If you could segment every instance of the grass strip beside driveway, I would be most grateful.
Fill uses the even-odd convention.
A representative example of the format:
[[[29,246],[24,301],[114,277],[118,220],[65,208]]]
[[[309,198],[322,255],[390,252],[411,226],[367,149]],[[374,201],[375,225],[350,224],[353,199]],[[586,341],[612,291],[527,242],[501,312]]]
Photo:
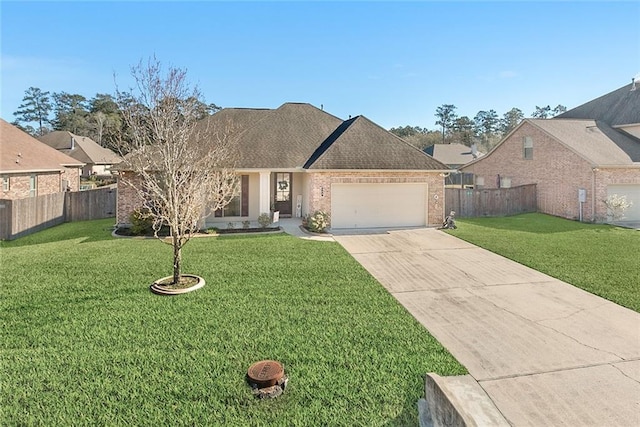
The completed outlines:
[[[447,231],[452,235],[561,280],[638,312],[640,308],[640,231],[607,225],[598,225],[568,220],[543,214],[534,213],[500,218],[471,218],[458,220],[458,229]]]
[[[208,284],[198,291],[174,297],[155,296],[147,289],[152,281],[171,274],[171,247],[154,240],[112,239],[109,233],[113,219],[65,224],[15,241],[0,243],[2,294],[0,305],[0,425],[287,425],[330,425],[335,426],[416,425],[417,419],[416,401],[423,395],[423,374],[458,375],[467,372],[421,325],[338,244],[303,240],[286,235],[217,237],[193,239],[184,249],[184,272],[203,276]],[[291,381],[284,395],[274,400],[256,400],[245,382],[246,369],[255,361],[273,358],[283,363]]]

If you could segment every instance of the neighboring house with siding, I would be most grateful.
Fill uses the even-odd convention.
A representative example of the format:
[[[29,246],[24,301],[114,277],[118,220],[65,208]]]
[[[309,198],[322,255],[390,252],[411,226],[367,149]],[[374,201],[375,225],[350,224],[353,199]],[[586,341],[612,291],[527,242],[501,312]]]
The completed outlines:
[[[567,218],[599,222],[609,220],[605,202],[608,196],[614,194],[625,195],[632,205],[625,214],[623,221],[640,221],[640,86],[633,83],[566,112],[552,119],[526,119],[503,139],[494,149],[485,156],[464,166],[461,171],[475,174],[475,183],[478,188],[493,188],[515,186],[536,183],[538,211]]]
[[[6,121],[0,119],[0,178],[2,186],[0,194],[0,199],[18,199],[67,191],[78,191],[80,183],[80,172],[84,164],[44,144]]]
[[[67,131],[53,131],[38,138],[38,140],[59,151],[85,164],[82,170],[82,177],[98,176],[103,177],[112,175],[111,170],[112,166],[121,162],[123,159],[111,150],[101,146],[90,138],[73,134]]]
[[[223,109],[207,119],[209,126],[221,128],[230,124],[233,131],[229,137],[238,156],[235,169],[241,177],[241,193],[227,208],[208,216],[207,225],[217,225],[246,220],[255,221],[261,213],[277,210],[282,217],[300,217],[321,210],[331,214],[331,228],[350,228],[439,225],[443,220],[444,197],[444,172],[448,172],[446,166],[361,115],[344,121],[309,104],[286,103],[276,109],[255,109],[233,108]],[[141,204],[134,190],[119,181],[117,223],[127,225],[130,212]]]

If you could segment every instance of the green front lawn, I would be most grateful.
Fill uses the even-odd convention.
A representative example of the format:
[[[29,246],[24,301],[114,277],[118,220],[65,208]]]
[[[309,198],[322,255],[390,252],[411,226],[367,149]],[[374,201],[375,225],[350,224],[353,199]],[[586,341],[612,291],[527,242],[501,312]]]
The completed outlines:
[[[605,225],[597,225],[577,222],[542,214],[524,214],[510,217],[463,219],[458,220],[458,229],[449,231],[453,235],[540,271],[636,311],[640,311],[640,231]]]
[[[423,377],[428,371],[450,376],[465,373],[465,369],[336,243],[304,241],[287,235],[217,237],[193,239],[185,248],[184,272],[204,276],[208,285],[194,292],[174,297],[152,295],[147,286],[154,280],[171,274],[171,248],[155,240],[112,239],[109,229],[113,219],[66,224],[11,242],[1,242],[0,357],[0,425],[287,425],[376,426],[417,424],[417,401],[423,394]],[[290,380],[286,393],[275,400],[257,400],[244,380],[247,369],[255,360],[276,359],[283,363]]]

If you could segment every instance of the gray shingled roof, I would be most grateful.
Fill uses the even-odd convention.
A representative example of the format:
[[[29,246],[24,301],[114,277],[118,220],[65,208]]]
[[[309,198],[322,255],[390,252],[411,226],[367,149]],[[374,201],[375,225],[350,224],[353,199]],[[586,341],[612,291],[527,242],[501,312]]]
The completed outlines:
[[[446,170],[447,166],[429,156],[417,148],[379,126],[362,115],[346,121],[340,126],[320,145],[314,154],[303,167],[310,169],[359,169],[382,170]]]
[[[450,144],[435,144],[424,149],[424,151],[439,161],[450,166],[456,166],[463,165],[485,154],[477,152],[475,158],[470,147],[457,143],[452,143]]]
[[[117,164],[123,160],[117,154],[110,150],[101,146],[90,138],[73,134],[67,131],[54,131],[42,136],[38,138],[38,140],[59,151],[71,157],[88,164],[106,165]],[[73,138],[75,141],[73,148],[71,142]]]
[[[237,155],[236,164],[238,168],[264,168],[269,169],[280,168],[285,169],[301,167],[323,140],[327,138],[342,121],[336,117],[306,103],[286,103],[275,110],[234,108],[224,109],[208,118],[210,128],[224,133],[224,129],[230,129],[229,137],[236,148]]]
[[[248,129],[238,138],[238,149],[242,157],[237,165],[244,167],[284,168],[293,168],[302,166],[320,144],[342,123],[340,119],[308,104],[299,104],[287,103],[272,111],[254,126]]]
[[[84,166],[83,163],[64,154],[46,145],[2,119],[0,119],[0,173],[10,173],[44,171],[61,170],[63,166],[78,167]]]
[[[526,119],[530,123],[546,132],[596,166],[615,165],[630,165],[635,162],[640,162],[640,141],[615,130],[603,122],[592,120],[548,119]]]
[[[591,119],[601,121],[611,126],[616,126],[640,123],[640,82],[636,82],[636,89],[632,91],[632,84],[626,85],[616,90],[572,109],[555,117],[558,119]]]
[[[294,169],[303,167],[313,169],[447,170],[446,166],[362,116],[344,121],[307,103],[286,103],[276,109],[224,108],[199,124],[201,132],[208,126],[207,131],[229,138],[237,156],[232,166],[238,169]],[[211,144],[215,144],[215,137],[211,137]],[[127,165],[121,165],[121,170]]]

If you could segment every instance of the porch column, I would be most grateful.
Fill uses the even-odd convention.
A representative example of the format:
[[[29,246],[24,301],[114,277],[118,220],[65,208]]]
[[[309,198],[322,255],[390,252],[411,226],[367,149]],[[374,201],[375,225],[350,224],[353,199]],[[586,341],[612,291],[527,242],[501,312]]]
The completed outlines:
[[[264,213],[270,213],[270,190],[271,186],[270,183],[270,179],[271,173],[268,171],[263,171],[259,173],[260,177],[260,187],[259,200],[259,214]]]

